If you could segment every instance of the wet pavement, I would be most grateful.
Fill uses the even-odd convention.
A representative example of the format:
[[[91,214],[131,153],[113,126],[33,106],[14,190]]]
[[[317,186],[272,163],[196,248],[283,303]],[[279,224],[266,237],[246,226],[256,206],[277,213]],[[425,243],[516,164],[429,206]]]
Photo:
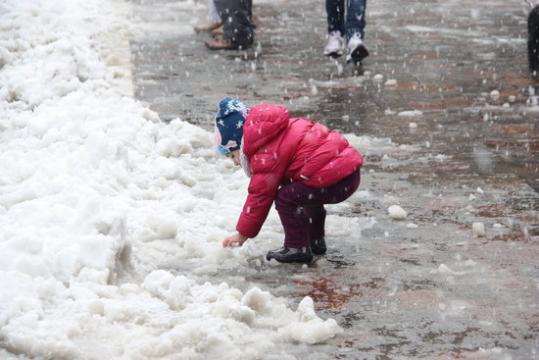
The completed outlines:
[[[266,102],[286,104],[294,115],[305,116],[359,136],[368,136],[388,145],[381,152],[361,147],[366,159],[361,200],[346,214],[366,224],[356,239],[345,239],[335,234],[328,234],[330,253],[308,268],[254,266],[246,277],[252,283],[299,302],[304,295],[312,296],[321,314],[335,318],[346,332],[324,346],[289,348],[299,359],[308,354],[310,359],[535,359],[539,357],[539,134],[538,82],[531,79],[527,71],[526,44],[526,17],[524,5],[500,0],[404,1],[378,1],[368,3],[366,43],[372,54],[359,69],[321,56],[325,36],[324,1],[254,1],[258,27],[255,47],[245,52],[209,52],[203,45],[204,36],[189,32],[189,25],[205,17],[204,3],[157,0],[131,0],[142,31],[134,32],[131,47],[136,97],[148,103],[165,121],[178,117],[210,129],[217,101],[224,95],[236,96],[251,104]],[[389,219],[386,209],[397,202],[410,213],[404,222]],[[473,236],[472,223],[484,223],[486,236]],[[233,285],[234,273],[226,280]]]

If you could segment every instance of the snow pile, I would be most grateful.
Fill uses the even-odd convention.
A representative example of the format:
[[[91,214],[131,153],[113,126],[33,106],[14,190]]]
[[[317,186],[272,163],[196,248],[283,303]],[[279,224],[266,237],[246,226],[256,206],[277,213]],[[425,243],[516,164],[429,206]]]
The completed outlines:
[[[247,179],[226,160],[214,158],[211,133],[179,120],[163,125],[154,113],[126,95],[121,83],[129,73],[109,65],[118,62],[104,57],[103,38],[126,27],[125,20],[108,0],[6,0],[0,6],[0,199],[0,348],[30,357],[85,359],[190,358],[257,358],[283,340],[310,343],[323,342],[339,333],[340,329],[333,320],[323,321],[314,314],[312,301],[305,299],[297,313],[289,309],[278,299],[255,288],[244,293],[225,284],[200,284],[190,272],[214,273],[225,267],[238,266],[259,253],[243,249],[221,249],[220,240],[232,230],[245,194]],[[172,265],[185,264],[184,276],[153,269],[167,262]],[[301,328],[302,334],[289,332],[290,327]],[[276,359],[284,355],[276,351]]]
[[[169,359],[272,358],[264,356],[267,351],[272,351],[277,359],[287,355],[275,349],[275,343],[292,341],[312,344],[325,341],[342,331],[334,320],[323,321],[314,314],[312,299],[304,298],[296,313],[289,309],[284,302],[256,288],[244,293],[223,283],[217,287],[208,283],[200,284],[184,276],[175,276],[166,271],[158,270],[149,274],[141,285],[126,283],[120,286],[101,286],[91,282],[72,282],[68,288],[53,280],[30,283],[27,278],[18,273],[2,284],[11,287],[18,293],[18,298],[2,311],[2,334],[5,339],[1,344],[8,350],[34,356],[42,356],[50,358],[89,359],[146,359],[150,358]],[[3,305],[7,299],[2,298]]]

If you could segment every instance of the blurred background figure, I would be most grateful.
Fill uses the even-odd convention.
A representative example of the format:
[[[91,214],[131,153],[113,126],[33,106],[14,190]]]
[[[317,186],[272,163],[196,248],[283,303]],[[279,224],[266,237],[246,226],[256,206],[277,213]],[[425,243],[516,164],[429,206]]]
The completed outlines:
[[[532,8],[529,14],[528,21],[528,47],[529,67],[531,72],[533,76],[539,77],[539,4],[535,5],[529,1],[528,3]]]
[[[205,44],[210,50],[226,50],[247,49],[253,44],[254,38],[254,26],[252,22],[252,0],[213,0],[216,10],[219,15],[223,28],[222,36],[214,31],[215,38]]]
[[[352,62],[357,65],[370,54],[363,43],[365,24],[366,0],[326,0],[326,7],[328,27],[328,41],[324,50],[324,55],[336,58],[341,56],[346,52],[346,63]]]
[[[217,10],[214,0],[208,0],[208,20],[207,22],[195,25],[193,28],[196,33],[205,32],[211,32],[213,36],[213,34],[220,28],[222,33],[222,24],[221,19]]]

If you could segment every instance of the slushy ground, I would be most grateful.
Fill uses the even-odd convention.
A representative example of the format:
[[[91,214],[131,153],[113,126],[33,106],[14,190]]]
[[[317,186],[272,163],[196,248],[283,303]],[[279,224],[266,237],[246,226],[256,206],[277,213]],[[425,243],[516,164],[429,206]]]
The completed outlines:
[[[168,0],[132,1],[142,30],[130,39],[136,97],[148,103],[165,121],[178,117],[211,130],[217,102],[225,95],[238,97],[251,105],[262,102],[285,104],[294,116],[304,116],[339,129],[353,140],[365,157],[361,186],[352,205],[330,207],[327,232],[328,254],[307,267],[299,265],[273,266],[259,260],[239,270],[233,268],[200,278],[213,282],[225,281],[243,289],[255,285],[296,303],[309,294],[322,317],[335,318],[345,331],[327,344],[314,346],[282,344],[283,348],[301,358],[376,359],[537,359],[539,324],[539,176],[538,83],[528,75],[526,52],[526,6],[501,0],[399,1],[369,1],[365,42],[372,54],[359,69],[321,56],[326,36],[324,1],[254,1],[257,26],[255,47],[248,51],[209,52],[203,45],[206,35],[194,35],[189,26],[205,19],[205,1],[188,10]],[[405,220],[392,220],[387,213],[389,205],[398,204],[409,213]],[[201,264],[191,263],[161,265],[179,274]],[[483,223],[485,234],[472,229],[474,223]],[[352,234],[347,230],[352,223],[362,230]],[[279,223],[273,220],[268,226],[279,233]]]

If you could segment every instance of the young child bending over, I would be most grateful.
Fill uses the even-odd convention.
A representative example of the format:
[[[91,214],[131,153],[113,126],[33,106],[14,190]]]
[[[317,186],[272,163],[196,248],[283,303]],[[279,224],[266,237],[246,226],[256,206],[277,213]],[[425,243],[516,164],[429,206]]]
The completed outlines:
[[[301,118],[289,118],[288,110],[283,106],[267,104],[257,105],[250,109],[237,99],[225,98],[220,101],[216,121],[216,140],[219,153],[231,158],[236,165],[240,165],[250,178],[247,198],[236,226],[237,233],[224,239],[223,246],[241,246],[247,239],[256,237],[262,226],[274,201],[284,230],[284,246],[268,252],[266,258],[284,262],[311,262],[313,254],[322,255],[326,252],[324,227],[326,214],[323,204],[335,204],[343,201],[353,194],[359,186],[362,157],[339,133],[317,123]]]

